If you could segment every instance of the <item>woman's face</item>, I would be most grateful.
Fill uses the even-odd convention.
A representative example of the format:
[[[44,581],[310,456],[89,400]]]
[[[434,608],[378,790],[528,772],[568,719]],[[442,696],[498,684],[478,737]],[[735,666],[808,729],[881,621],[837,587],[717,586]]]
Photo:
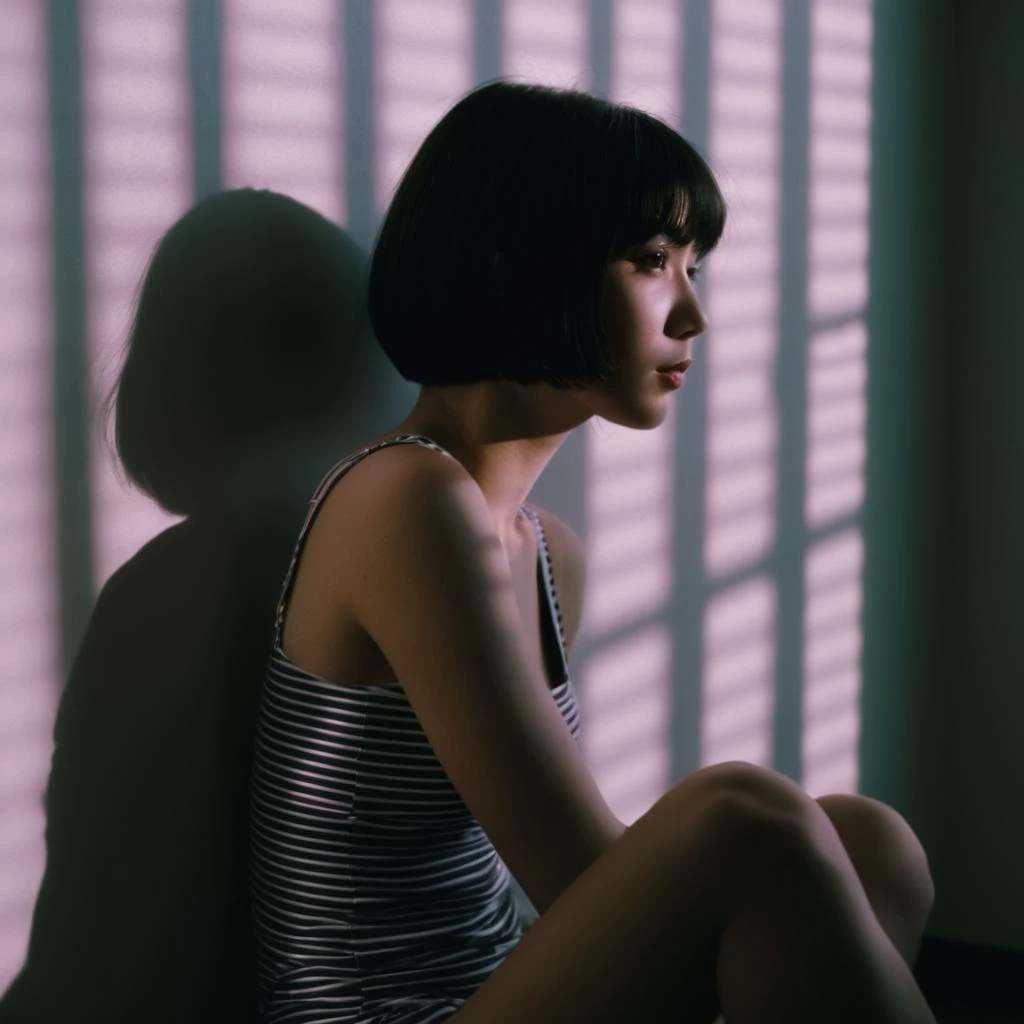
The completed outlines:
[[[608,380],[594,385],[586,391],[594,413],[609,421],[639,429],[650,429],[662,423],[679,385],[665,369],[692,360],[692,340],[706,329],[707,323],[694,288],[697,271],[696,245],[677,245],[664,233],[630,249],[607,265],[601,296],[601,317],[611,348],[621,365]]]

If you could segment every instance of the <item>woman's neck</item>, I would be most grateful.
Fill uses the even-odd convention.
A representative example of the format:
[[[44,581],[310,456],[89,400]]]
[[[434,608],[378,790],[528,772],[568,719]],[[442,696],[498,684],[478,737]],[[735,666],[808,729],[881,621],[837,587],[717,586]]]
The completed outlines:
[[[507,382],[490,382],[479,384],[423,387],[416,403],[407,417],[386,436],[406,433],[425,435],[450,452],[477,481],[489,505],[501,542],[512,545],[517,534],[516,522],[520,505],[525,501],[539,476],[572,429],[592,415],[581,401],[575,401],[572,392],[561,391],[544,384],[523,385]]]

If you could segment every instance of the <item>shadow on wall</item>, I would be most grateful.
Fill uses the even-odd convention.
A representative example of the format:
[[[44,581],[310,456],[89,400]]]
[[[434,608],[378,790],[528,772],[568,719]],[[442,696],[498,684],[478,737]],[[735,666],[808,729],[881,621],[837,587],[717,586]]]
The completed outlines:
[[[365,258],[341,229],[300,203],[275,193],[247,189],[213,195],[192,208],[162,239],[145,276],[115,404],[118,453],[134,482],[182,520],[156,537],[114,574],[101,592],[61,701],[47,798],[47,867],[35,910],[26,964],[0,1004],[2,1021],[121,1020],[223,1022],[255,1019],[255,985],[248,888],[248,780],[252,735],[277,599],[310,496],[326,469],[392,422],[398,378],[370,333],[364,305]]]

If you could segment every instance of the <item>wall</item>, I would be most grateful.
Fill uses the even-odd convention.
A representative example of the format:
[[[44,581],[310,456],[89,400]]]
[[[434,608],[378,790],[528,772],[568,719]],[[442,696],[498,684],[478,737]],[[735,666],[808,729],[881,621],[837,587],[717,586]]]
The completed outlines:
[[[956,45],[946,66],[953,95],[942,157],[949,161],[931,293],[949,288],[954,316],[932,339],[931,351],[948,362],[952,378],[944,419],[935,424],[934,440],[950,453],[950,528],[942,549],[949,562],[949,623],[953,644],[947,678],[947,727],[941,734],[941,847],[935,866],[938,883],[947,882],[945,898],[934,919],[936,931],[1024,951],[1024,702],[1024,647],[1020,641],[1024,609],[1024,336],[1020,286],[1024,273],[1024,138],[1019,107],[1024,91],[1024,6],[1011,0],[956,6]]]
[[[980,4],[909,2],[876,6],[876,65],[872,235],[871,370],[866,575],[862,788],[899,808],[916,827],[929,854],[938,896],[928,931],[946,938],[1024,950],[1024,818],[1020,784],[1024,777],[1024,656],[1019,640],[1024,588],[1024,417],[1018,391],[1024,370],[1024,334],[1018,303],[1024,211],[1020,174],[1024,152],[1018,105],[1024,90],[1024,7],[1009,0]]]

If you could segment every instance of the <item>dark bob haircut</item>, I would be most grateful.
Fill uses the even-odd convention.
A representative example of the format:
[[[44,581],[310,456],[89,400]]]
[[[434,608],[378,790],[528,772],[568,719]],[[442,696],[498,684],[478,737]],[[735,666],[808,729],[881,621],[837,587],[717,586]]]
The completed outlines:
[[[290,435],[316,428],[354,406],[365,387],[365,366],[375,349],[365,308],[366,254],[336,225],[308,207],[284,195],[265,190],[241,189],[212,194],[187,211],[167,232],[156,247],[141,284],[124,365],[107,404],[107,417],[114,413],[116,450],[129,479],[171,513],[192,514],[220,491],[239,460]]]
[[[664,232],[680,244],[694,244],[701,258],[713,249],[723,233],[727,208],[709,166],[685,139],[653,115],[579,92],[497,81],[471,92],[446,114],[426,138],[403,177],[380,230],[370,269],[369,308],[376,337],[402,377],[426,386],[502,380],[576,388],[607,377],[616,364],[599,320],[599,297],[605,266],[626,250]]]

